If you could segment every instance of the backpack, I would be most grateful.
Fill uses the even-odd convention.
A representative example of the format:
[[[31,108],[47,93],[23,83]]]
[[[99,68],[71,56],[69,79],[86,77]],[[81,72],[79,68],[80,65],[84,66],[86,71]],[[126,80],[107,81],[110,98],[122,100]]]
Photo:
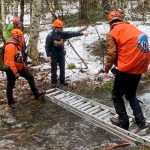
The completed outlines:
[[[8,70],[9,67],[4,64],[4,53],[5,45],[1,47],[0,48],[0,71],[4,71]]]
[[[12,42],[9,42],[5,44],[1,47],[0,48],[0,71],[5,71],[9,69],[9,66],[5,65],[4,62],[4,56],[5,46],[12,43],[13,44],[17,47],[17,44],[15,42],[11,41]]]

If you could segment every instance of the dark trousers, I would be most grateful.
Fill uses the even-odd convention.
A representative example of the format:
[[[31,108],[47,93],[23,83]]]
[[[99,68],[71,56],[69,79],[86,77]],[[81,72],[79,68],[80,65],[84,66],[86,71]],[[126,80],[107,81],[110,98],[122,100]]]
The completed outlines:
[[[8,103],[9,105],[14,103],[13,92],[13,87],[14,89],[16,79],[14,74],[11,69],[10,69],[6,71],[7,81],[7,85],[6,92]],[[25,78],[28,82],[31,89],[34,95],[36,95],[38,92],[38,90],[35,84],[34,78],[32,74],[27,70],[23,69],[25,70],[18,71],[18,72],[20,76]]]
[[[65,80],[65,57],[63,56],[61,57],[52,57],[51,66],[51,83],[53,84],[57,84],[57,63],[59,65],[60,71],[60,81],[62,84]]]
[[[123,124],[128,126],[129,124],[129,122],[126,110],[122,96],[125,95],[126,98],[129,102],[134,114],[136,123],[139,124],[145,122],[145,121],[141,108],[139,104],[139,101],[136,96],[136,92],[138,84],[141,78],[141,74],[130,74],[121,72],[117,70],[114,82],[113,92],[112,93],[112,97],[114,105],[116,111],[119,116],[119,119],[122,123]]]

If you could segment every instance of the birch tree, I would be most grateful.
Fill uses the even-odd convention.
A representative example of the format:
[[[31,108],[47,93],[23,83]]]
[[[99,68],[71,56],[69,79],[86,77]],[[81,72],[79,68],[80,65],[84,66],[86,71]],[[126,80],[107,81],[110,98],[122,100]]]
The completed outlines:
[[[32,12],[30,28],[30,38],[29,43],[30,55],[32,59],[32,64],[34,65],[38,65],[39,63],[39,53],[37,47],[39,35],[40,18],[41,9],[42,1],[43,0],[33,0],[32,3]]]
[[[5,38],[6,24],[6,8],[7,10],[6,6],[7,6],[6,0],[1,0],[1,14],[2,18],[3,32],[4,38]]]

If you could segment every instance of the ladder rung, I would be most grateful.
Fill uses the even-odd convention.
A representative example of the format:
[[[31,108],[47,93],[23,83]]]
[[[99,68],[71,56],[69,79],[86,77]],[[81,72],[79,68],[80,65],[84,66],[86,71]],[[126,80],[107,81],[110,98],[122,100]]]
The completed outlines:
[[[60,100],[66,102],[76,98],[76,96],[70,96],[72,97],[67,96],[69,97],[65,97]]]
[[[95,106],[89,109],[84,111],[84,112],[88,113],[98,108],[100,108],[100,106],[98,105]]]
[[[72,106],[73,104],[73,106],[78,103],[82,101],[83,103],[83,99],[78,99],[80,100],[77,100],[71,103]]]
[[[91,115],[92,115],[100,111],[100,108],[98,108],[94,110],[88,113]]]
[[[77,109],[80,109],[86,106],[91,104],[91,102],[87,102],[77,107]]]
[[[75,98],[73,99],[72,99],[69,101],[67,102],[70,104],[78,100],[79,99]]]
[[[62,93],[56,96],[54,96],[54,98],[59,99],[66,97],[67,97],[66,93]]]
[[[105,109],[107,110],[104,110],[94,115],[97,117],[98,117],[104,114],[109,112],[109,109]]]
[[[45,92],[48,93],[49,93],[53,91],[56,91],[58,89],[50,89]]]
[[[60,91],[55,91],[57,92],[53,92],[49,94],[46,94],[46,96],[49,96],[47,97],[60,93]]]
[[[73,106],[75,107],[79,106],[84,103],[84,101],[82,101],[78,103]]]
[[[80,110],[83,111],[88,109],[92,107],[92,105],[88,105],[86,106],[81,108]]]
[[[112,113],[108,112],[98,117],[100,119],[105,118],[105,117],[110,115]]]

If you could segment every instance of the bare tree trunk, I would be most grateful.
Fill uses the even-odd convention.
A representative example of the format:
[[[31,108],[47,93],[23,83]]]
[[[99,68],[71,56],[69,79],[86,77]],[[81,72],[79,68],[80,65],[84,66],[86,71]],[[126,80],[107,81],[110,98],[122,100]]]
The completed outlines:
[[[55,11],[59,9],[59,0],[54,0],[54,7]]]
[[[3,31],[3,35],[5,35],[6,27],[6,8],[7,4],[6,6],[6,0],[1,0],[1,13],[2,19]],[[5,39],[5,36],[4,37]]]
[[[18,17],[18,0],[13,0],[13,15],[14,17]]]
[[[53,20],[57,19],[58,17],[53,10],[50,5],[50,2],[47,0],[45,0],[47,5],[48,5],[48,8],[51,14],[52,14]]]
[[[87,6],[88,0],[81,0],[79,1],[80,7],[80,18],[83,24],[84,22],[86,24],[88,20],[88,16],[87,11],[88,13],[88,7]]]
[[[24,17],[24,0],[21,0],[20,3],[20,7],[21,11],[20,16],[20,20],[22,23],[23,25]]]
[[[106,15],[110,10],[110,5],[109,1],[103,0],[102,1],[102,6],[103,10],[105,13]]]
[[[37,47],[39,35],[40,18],[41,6],[42,0],[33,0],[32,3],[32,14],[31,18],[32,18],[30,26],[30,38],[29,45],[30,51],[30,55],[32,59],[32,64],[34,65],[38,65],[39,63],[39,53]]]

